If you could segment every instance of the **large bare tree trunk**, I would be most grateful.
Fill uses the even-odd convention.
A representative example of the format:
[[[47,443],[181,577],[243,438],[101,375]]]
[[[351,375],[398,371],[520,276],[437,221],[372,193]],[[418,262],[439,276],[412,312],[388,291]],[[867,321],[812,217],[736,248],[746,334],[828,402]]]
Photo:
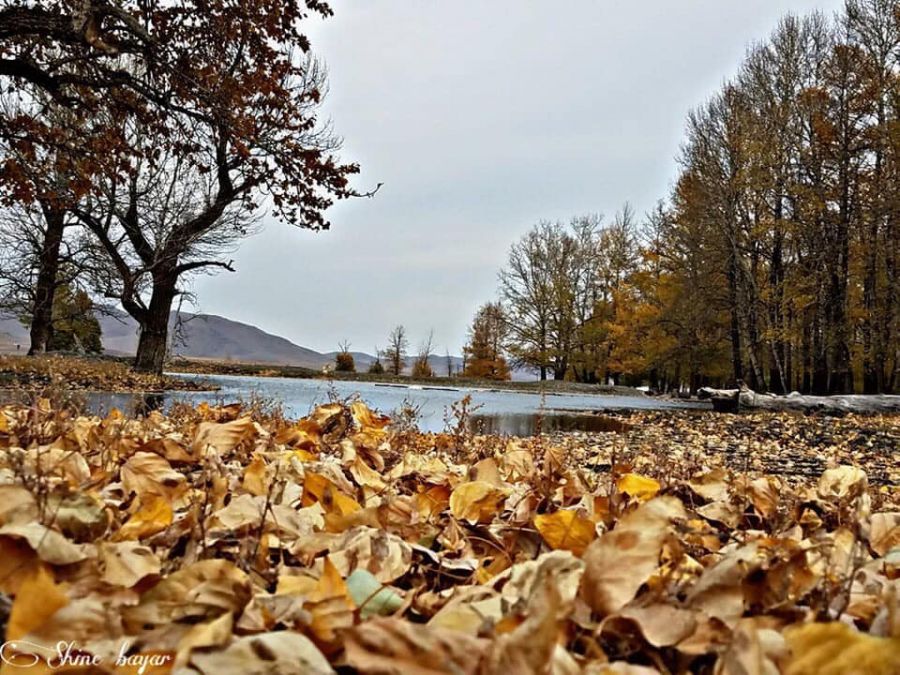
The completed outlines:
[[[53,301],[56,290],[60,251],[65,225],[65,215],[63,211],[47,207],[43,209],[46,225],[46,230],[40,255],[38,275],[31,321],[29,356],[46,352],[52,333],[52,323]]]
[[[134,370],[158,374],[162,373],[167,353],[169,320],[177,289],[177,275],[174,270],[165,270],[153,274],[153,288],[149,305],[141,323],[141,329],[137,351],[134,363]]]

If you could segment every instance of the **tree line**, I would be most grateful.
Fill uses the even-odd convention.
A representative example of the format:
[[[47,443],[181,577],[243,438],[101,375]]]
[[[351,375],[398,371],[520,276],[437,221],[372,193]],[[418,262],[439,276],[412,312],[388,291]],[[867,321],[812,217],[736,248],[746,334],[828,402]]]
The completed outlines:
[[[782,393],[795,390],[820,394],[895,392],[900,384],[900,280],[898,274],[900,191],[900,4],[894,0],[849,0],[840,15],[785,16],[767,41],[751,46],[737,74],[713,97],[690,113],[679,161],[680,171],[671,196],[639,223],[628,206],[607,224],[597,216],[577,217],[568,224],[541,222],[514,245],[498,282],[505,327],[504,346],[512,361],[547,376],[590,382],[646,382],[656,388],[744,382],[756,390]]]
[[[301,30],[307,15],[330,16],[331,8],[318,0],[246,0],[239,3],[191,0],[167,3],[60,0],[31,4],[7,0],[0,1],[0,199],[5,210],[0,236],[3,250],[21,252],[14,262],[4,255],[0,272],[3,308],[28,317],[32,354],[51,348],[59,288],[87,292],[117,304],[137,322],[140,332],[135,368],[160,373],[167,352],[169,314],[187,291],[190,275],[233,268],[227,254],[257,226],[261,206],[267,206],[279,220],[302,228],[327,229],[324,212],[333,200],[354,195],[347,179],[359,169],[338,159],[339,138],[316,118],[328,77]]]

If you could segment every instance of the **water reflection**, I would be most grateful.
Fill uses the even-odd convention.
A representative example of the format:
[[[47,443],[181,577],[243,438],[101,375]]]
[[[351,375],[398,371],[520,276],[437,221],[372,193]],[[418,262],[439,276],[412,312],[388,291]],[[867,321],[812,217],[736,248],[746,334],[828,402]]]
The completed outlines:
[[[153,392],[140,395],[135,395],[135,399],[133,403],[133,411],[135,415],[145,416],[151,412],[163,409],[166,402],[166,394],[159,392]]]
[[[631,426],[613,417],[589,413],[581,414],[551,413],[543,415],[526,413],[514,414],[475,414],[470,419],[470,429],[476,433],[518,436],[532,436],[538,433],[569,432],[625,432]]]

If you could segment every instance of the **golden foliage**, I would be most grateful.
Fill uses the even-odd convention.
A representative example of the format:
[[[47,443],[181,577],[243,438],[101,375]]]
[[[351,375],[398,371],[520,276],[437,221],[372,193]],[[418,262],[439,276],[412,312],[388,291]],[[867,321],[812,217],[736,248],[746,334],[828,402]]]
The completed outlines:
[[[160,657],[155,671],[190,669],[200,673],[331,672],[338,666],[360,672],[565,673],[678,671],[793,673],[890,672],[898,637],[898,494],[889,488],[896,471],[869,457],[867,465],[851,465],[857,445],[843,441],[864,426],[895,434],[900,419],[832,420],[784,416],[734,418],[631,413],[619,434],[507,440],[480,436],[465,441],[470,464],[439,435],[392,431],[389,419],[358,403],[323,405],[302,421],[243,414],[238,406],[186,408],[171,417],[76,417],[45,408],[1,407],[0,502],[0,584],[13,601],[8,633],[23,648],[74,641],[106,664],[122,643],[133,644],[132,654]],[[762,462],[826,452],[832,465],[814,477],[770,475]],[[729,454],[710,450],[716,433],[723,447],[753,446],[755,464],[735,472]],[[28,463],[22,446],[38,434],[63,454]],[[826,623],[837,609],[853,624]],[[775,440],[768,435],[774,419],[784,433]],[[821,447],[801,440],[821,437]]]

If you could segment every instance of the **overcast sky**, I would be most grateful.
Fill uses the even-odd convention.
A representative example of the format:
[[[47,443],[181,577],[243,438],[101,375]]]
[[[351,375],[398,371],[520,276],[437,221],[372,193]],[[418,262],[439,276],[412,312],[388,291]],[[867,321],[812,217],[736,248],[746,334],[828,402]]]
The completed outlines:
[[[392,325],[405,324],[414,344],[434,328],[437,351],[459,353],[476,306],[495,297],[497,272],[503,264],[510,244],[540,219],[567,219],[574,214],[597,212],[611,216],[627,199],[642,213],[667,194],[674,179],[685,116],[736,71],[748,43],[765,38],[785,12],[837,11],[842,0],[454,0],[331,0],[336,16],[309,24],[313,47],[330,69],[330,93],[324,109],[345,141],[342,156],[363,166],[354,184],[362,191],[384,182],[376,198],[339,203],[328,212],[333,229],[320,233],[297,230],[268,218],[263,232],[245,243],[234,256],[237,271],[195,281],[200,310],[248,323],[320,351],[333,351],[341,339],[349,339],[354,350],[372,352],[376,344],[383,347]]]

